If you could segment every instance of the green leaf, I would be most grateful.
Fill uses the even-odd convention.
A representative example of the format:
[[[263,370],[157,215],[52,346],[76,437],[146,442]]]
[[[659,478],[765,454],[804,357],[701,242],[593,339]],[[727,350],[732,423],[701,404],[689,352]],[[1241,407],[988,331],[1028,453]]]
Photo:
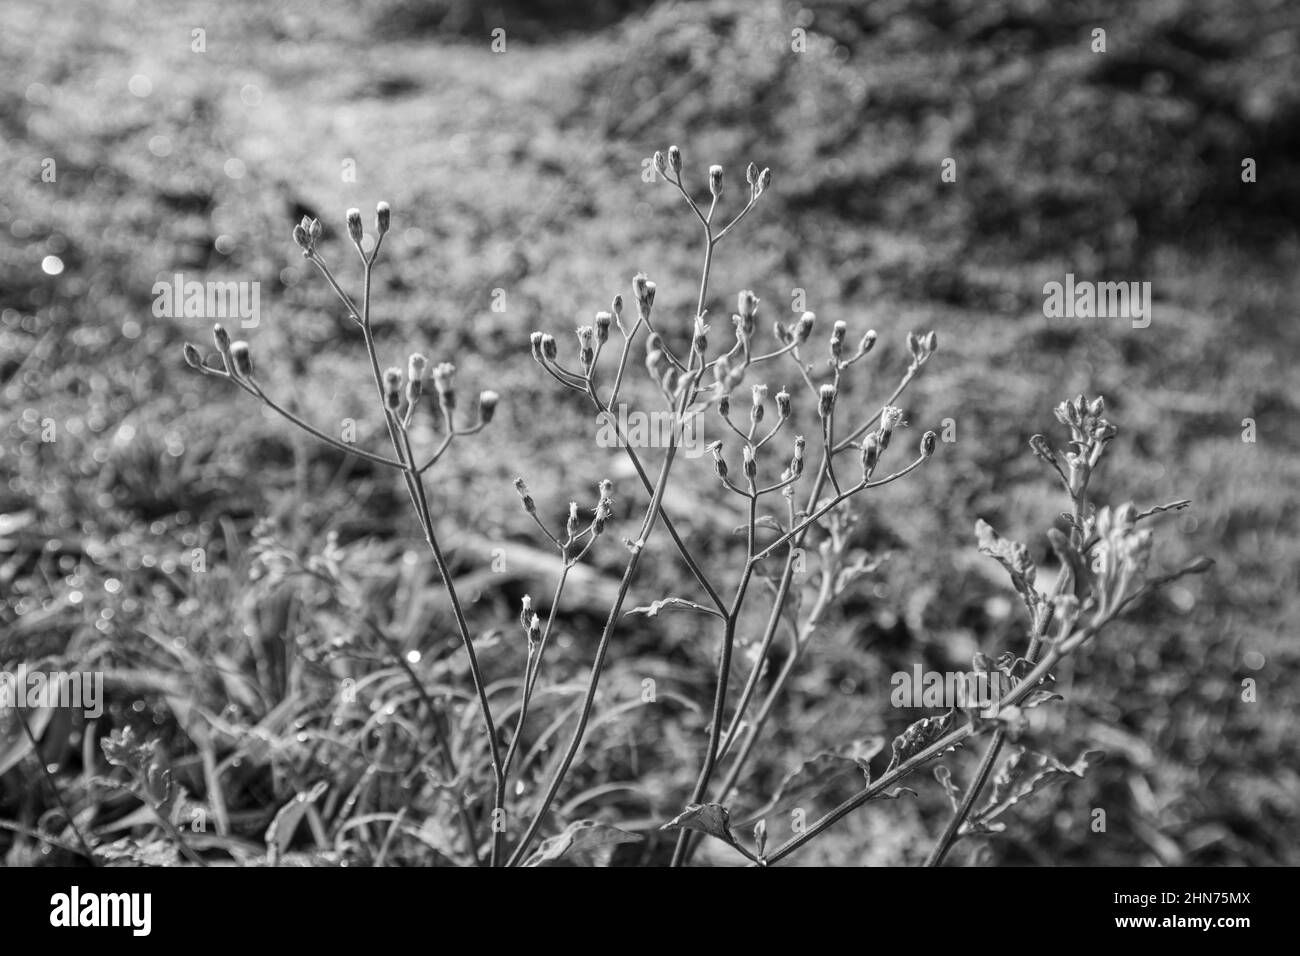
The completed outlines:
[[[892,757],[886,772],[891,771],[899,765],[927,748],[948,732],[954,720],[955,710],[951,710],[941,716],[924,718],[912,724],[900,735],[894,738],[892,745]]]
[[[312,787],[310,791],[299,793],[277,812],[265,834],[265,840],[271,865],[276,865],[279,858],[287,849],[299,824],[311,805],[328,789],[328,782],[320,781]]]
[[[568,825],[564,831],[543,841],[538,848],[522,865],[526,867],[537,867],[559,860],[568,854],[616,845],[643,841],[642,836],[589,820],[579,820]]]

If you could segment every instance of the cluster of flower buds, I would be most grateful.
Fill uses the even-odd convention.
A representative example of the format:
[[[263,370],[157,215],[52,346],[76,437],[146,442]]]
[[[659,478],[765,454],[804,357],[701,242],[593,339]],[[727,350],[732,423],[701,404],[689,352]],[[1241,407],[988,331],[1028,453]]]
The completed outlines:
[[[778,322],[775,327],[776,336],[783,345],[795,344],[801,345],[808,340],[814,327],[816,316],[812,311],[804,311],[792,329],[783,326]]]
[[[322,226],[319,220],[304,216],[299,224],[295,225],[292,233],[294,242],[303,249],[303,257],[309,257],[314,253],[315,247],[322,234]]]
[[[908,332],[907,343],[912,356],[912,366],[915,368],[927,361],[937,348],[937,335],[933,330],[922,336],[914,332]]]
[[[888,446],[894,430],[899,427],[907,427],[902,417],[902,410],[895,406],[889,405],[882,410],[877,429],[866,436],[861,444],[861,458],[864,480],[869,480],[874,472],[881,456]],[[934,443],[937,439],[933,432],[927,432],[922,441],[922,450],[926,457],[933,452]],[[930,452],[924,451],[928,443]]]
[[[1090,402],[1081,393],[1073,400],[1068,400],[1059,404],[1054,411],[1057,419],[1072,429],[1075,440],[1084,443],[1106,440],[1114,437],[1115,428],[1103,418],[1105,407],[1104,397],[1099,396]]]
[[[241,340],[231,341],[228,332],[221,324],[213,324],[213,338],[215,347],[222,360],[226,374],[242,380],[251,380],[253,372],[249,342]],[[192,367],[206,372],[210,372],[197,348],[190,343],[185,343],[183,349],[186,362]]]

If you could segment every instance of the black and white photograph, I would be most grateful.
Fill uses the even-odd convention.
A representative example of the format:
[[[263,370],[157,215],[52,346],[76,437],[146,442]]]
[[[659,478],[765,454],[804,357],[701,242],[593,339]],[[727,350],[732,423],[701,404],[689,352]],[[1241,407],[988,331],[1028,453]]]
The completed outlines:
[[[1118,867],[1084,907],[1097,927],[1175,927],[1240,942],[1256,902],[1230,875],[1300,865],[1300,330],[1300,5],[1282,0],[482,0],[4,0],[0,15],[0,816],[0,884],[52,886],[19,923],[154,937],[147,895],[125,893],[131,872],[161,889],[240,870],[247,892],[331,883],[316,871],[519,867],[986,869],[1043,882]],[[1178,870],[1178,892],[1146,894],[1121,874]],[[374,875],[375,887],[416,887],[416,877]]]

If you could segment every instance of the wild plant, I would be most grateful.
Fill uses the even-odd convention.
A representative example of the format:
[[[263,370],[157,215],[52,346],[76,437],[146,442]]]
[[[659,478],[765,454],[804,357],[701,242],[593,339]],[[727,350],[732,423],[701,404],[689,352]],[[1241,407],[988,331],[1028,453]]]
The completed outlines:
[[[824,331],[811,310],[789,323],[773,318],[770,341],[760,333],[761,301],[752,290],[740,290],[728,324],[716,321],[710,280],[716,253],[769,192],[772,174],[749,163],[738,209],[726,217],[724,169],[709,167],[706,196],[686,183],[681,151],[675,146],[652,157],[659,178],[679,195],[697,228],[702,261],[694,312],[674,319],[656,310],[656,283],[643,273],[632,278],[630,302],[616,294],[565,350],[548,331],[531,333],[531,357],[560,387],[580,393],[616,436],[646,496],[630,535],[622,537],[622,571],[595,648],[567,742],[552,761],[544,788],[511,793],[512,772],[534,730],[528,725],[571,571],[609,541],[616,510],[614,483],[599,481],[589,510],[572,503],[561,526],[551,527],[522,476],[514,483],[523,508],[558,557],[560,569],[548,605],[523,598],[517,702],[495,705],[429,503],[426,476],[456,438],[473,435],[491,423],[499,396],[484,390],[468,423],[458,409],[453,366],[410,354],[405,369],[380,362],[372,321],[371,280],[392,215],[387,203],[378,204],[374,236],[365,235],[359,210],[348,210],[345,228],[363,267],[359,301],[346,292],[322,256],[322,224],[305,218],[292,233],[305,258],[317,268],[361,333],[391,456],[340,441],[288,410],[267,392],[253,364],[251,346],[214,328],[215,358],[186,343],[186,361],[205,375],[227,380],[328,446],[399,472],[443,587],[468,666],[483,737],[484,766],[458,766],[439,719],[430,730],[442,777],[434,786],[454,789],[465,860],[497,866],[540,865],[586,850],[642,838],[587,819],[562,826],[553,813],[588,733],[615,637],[631,612],[650,619],[669,610],[698,616],[713,629],[717,662],[694,786],[663,829],[677,832],[672,865],[688,864],[703,832],[760,866],[780,862],[865,802],[898,794],[894,784],[976,736],[989,735],[988,749],[964,792],[946,770],[940,777],[955,809],[929,860],[937,865],[961,835],[993,831],[998,815],[1052,774],[1074,771],[1050,758],[1015,749],[995,779],[990,803],[974,808],[1006,744],[1017,740],[1026,710],[1052,699],[1050,670],[1153,588],[1203,564],[1153,579],[1143,575],[1151,539],[1140,523],[1164,509],[1094,508],[1088,482],[1115,433],[1099,400],[1063,402],[1056,414],[1072,431],[1068,452],[1059,453],[1037,435],[1033,451],[1061,477],[1071,503],[1066,532],[1048,532],[1063,569],[1049,593],[1038,592],[1028,550],[981,526],[979,547],[1005,565],[1030,617],[1025,652],[976,660],[976,669],[1001,671],[1012,687],[994,709],[957,709],[915,722],[895,739],[888,768],[873,782],[863,755],[856,764],[867,778],[854,798],[769,851],[766,820],[758,819],[750,842],[732,832],[729,808],[778,702],[836,600],[876,566],[848,545],[861,514],[855,503],[923,466],[936,452],[937,434],[926,430],[909,455],[897,453],[906,413],[897,402],[939,346],[934,331],[907,335],[908,360],[891,392],[876,406],[853,408],[858,378],[878,339],[872,330],[850,342],[847,322],[835,321]],[[708,445],[714,480],[745,516],[738,560],[705,567],[664,503],[685,438],[703,422],[726,436]],[[695,584],[694,593],[666,595],[643,608],[624,609],[653,534],[660,525]],[[645,395],[671,423],[656,462],[626,434],[623,424],[633,353],[644,354]],[[443,435],[436,448],[416,451],[409,427],[428,392]],[[765,622],[753,637],[743,681],[733,675],[740,628],[752,615]],[[793,627],[789,653],[761,696],[759,692],[781,628]],[[415,668],[393,654],[432,715],[438,712]],[[784,367],[802,397],[768,385]],[[479,788],[474,779],[490,771],[491,786]]]

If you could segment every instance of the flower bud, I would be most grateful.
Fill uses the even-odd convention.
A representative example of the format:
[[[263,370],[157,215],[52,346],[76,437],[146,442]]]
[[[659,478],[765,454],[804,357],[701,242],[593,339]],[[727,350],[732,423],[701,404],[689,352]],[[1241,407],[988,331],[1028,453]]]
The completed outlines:
[[[763,420],[765,412],[764,404],[768,390],[766,385],[755,384],[752,388],[752,405],[750,418],[752,424],[756,425]]]
[[[899,426],[907,424],[902,420],[902,410],[896,406],[888,405],[882,411],[877,436],[881,452],[887,448],[894,429]]]
[[[222,325],[218,323],[213,325],[213,338],[216,349],[226,363],[227,372],[231,369],[229,357],[231,342],[229,335]]]
[[[520,622],[525,631],[528,630],[534,615],[531,596],[526,593],[521,600],[521,609]]]
[[[541,350],[545,359],[549,361],[555,361],[558,355],[558,345],[554,337],[549,334],[543,333],[541,340]]]
[[[455,406],[455,394],[453,388],[453,379],[455,371],[455,364],[444,362],[434,367],[432,375],[439,402],[445,411],[451,411]]]
[[[653,164],[656,170],[662,175],[666,175],[666,171],[667,167],[665,157],[661,151],[656,150],[653,156]]]
[[[391,216],[391,206],[386,202],[382,201],[377,204],[376,211],[376,229],[378,236],[382,237],[389,231]]]
[[[723,167],[715,164],[709,167],[709,188],[712,196],[715,200],[722,195],[723,187]]]
[[[764,168],[758,177],[757,184],[759,193],[766,191],[770,186],[772,178],[770,168]]]
[[[790,477],[797,478],[801,475],[804,467],[805,440],[803,436],[797,436],[795,440],[793,453],[789,469]]]
[[[535,503],[521,477],[517,477],[514,482],[514,486],[521,499],[522,504],[525,512],[531,515],[536,515],[536,508]]]
[[[579,518],[579,514],[578,507],[576,502],[571,501],[569,505],[569,511],[566,523],[566,531],[568,539],[572,540],[578,532]]]
[[[819,395],[818,414],[823,419],[828,418],[832,413],[836,399],[836,389],[833,384],[827,383],[820,386]]]
[[[675,145],[671,145],[668,151],[668,162],[671,169],[676,173],[680,174],[683,164],[680,148]]]
[[[937,349],[937,333],[932,330],[924,337],[923,344],[927,357]]]
[[[383,373],[383,381],[385,396],[385,403],[389,409],[396,411],[401,403],[401,397],[403,378],[401,370],[396,367],[390,367]]]
[[[743,468],[746,478],[753,479],[756,477],[757,467],[752,446],[746,445],[742,448]]]
[[[230,343],[228,352],[234,374],[240,378],[251,379],[253,372],[249,343],[243,340],[239,340]]]
[[[599,311],[595,317],[595,331],[596,341],[598,345],[604,345],[608,340],[612,317],[611,313],[606,311]]]
[[[361,215],[359,209],[355,208],[351,208],[347,211],[346,218],[347,231],[353,242],[360,246],[363,236],[363,231]]]
[[[532,355],[535,360],[539,362],[542,360],[542,350],[541,350],[543,335],[540,331],[533,331],[530,336],[530,346]]]
[[[794,342],[801,344],[806,341],[811,333],[815,320],[815,314],[810,311],[805,311],[799,319],[794,332]]]
[[[729,395],[723,394],[718,401],[718,409],[720,414],[723,418],[727,418],[730,413],[730,399]]]
[[[757,306],[760,300],[755,295],[752,290],[742,290],[738,295],[737,313],[743,317],[751,319],[755,316]]]
[[[192,368],[199,369],[203,367],[202,355],[196,347],[187,341],[183,346],[183,352],[186,363]]]
[[[307,232],[301,224],[296,224],[293,228],[292,235],[294,242],[305,251],[310,248],[310,244]]]
[[[409,356],[408,363],[406,397],[411,406],[417,405],[422,395],[423,389],[423,381],[427,366],[427,360],[422,354],[414,353]]]
[[[722,456],[722,441],[714,441],[707,447],[714,459],[714,463],[715,471],[719,478],[726,479],[728,472],[726,464]]]
[[[864,477],[869,479],[876,467],[881,453],[880,441],[876,433],[871,433],[862,441],[861,460]]]
[[[859,354],[864,356],[872,350],[877,340],[877,332],[873,329],[867,332],[860,341],[859,348]]]
[[[915,331],[907,333],[906,341],[909,351],[913,358],[914,363],[920,361],[922,354],[922,348],[920,340]]]
[[[793,334],[788,328],[779,321],[773,322],[773,330],[775,338],[783,345],[789,345],[793,340]]]
[[[497,405],[499,401],[499,396],[497,392],[490,390],[483,390],[479,396],[478,409],[479,421],[484,424],[490,423],[494,416]]]
[[[638,304],[639,315],[643,318],[647,317],[653,305],[655,290],[655,284],[643,273],[638,273],[633,280],[633,292]]]
[[[842,321],[838,321],[833,324],[830,342],[830,351],[832,358],[838,361],[842,358],[844,341],[847,331],[847,324]]]
[[[759,171],[756,165],[752,162],[747,164],[746,173],[746,181],[751,187],[755,185],[759,174]]]
[[[622,294],[615,294],[611,304],[611,309],[617,319],[621,320],[624,304]]]
[[[932,456],[936,448],[937,436],[934,431],[926,431],[923,436],[920,445],[920,452],[922,457],[926,459]]]
[[[592,525],[592,529],[593,535],[599,535],[603,532],[607,522],[612,516],[612,502],[609,497],[602,495],[599,499],[594,515]]]
[[[779,417],[783,421],[789,418],[791,413],[791,395],[783,388],[775,397]]]
[[[595,335],[592,326],[581,326],[576,331],[580,347],[580,361],[582,368],[586,371],[590,371],[595,359],[594,345]]]
[[[1100,417],[1105,412],[1105,402],[1103,396],[1099,396],[1089,405],[1088,412],[1094,417]]]

